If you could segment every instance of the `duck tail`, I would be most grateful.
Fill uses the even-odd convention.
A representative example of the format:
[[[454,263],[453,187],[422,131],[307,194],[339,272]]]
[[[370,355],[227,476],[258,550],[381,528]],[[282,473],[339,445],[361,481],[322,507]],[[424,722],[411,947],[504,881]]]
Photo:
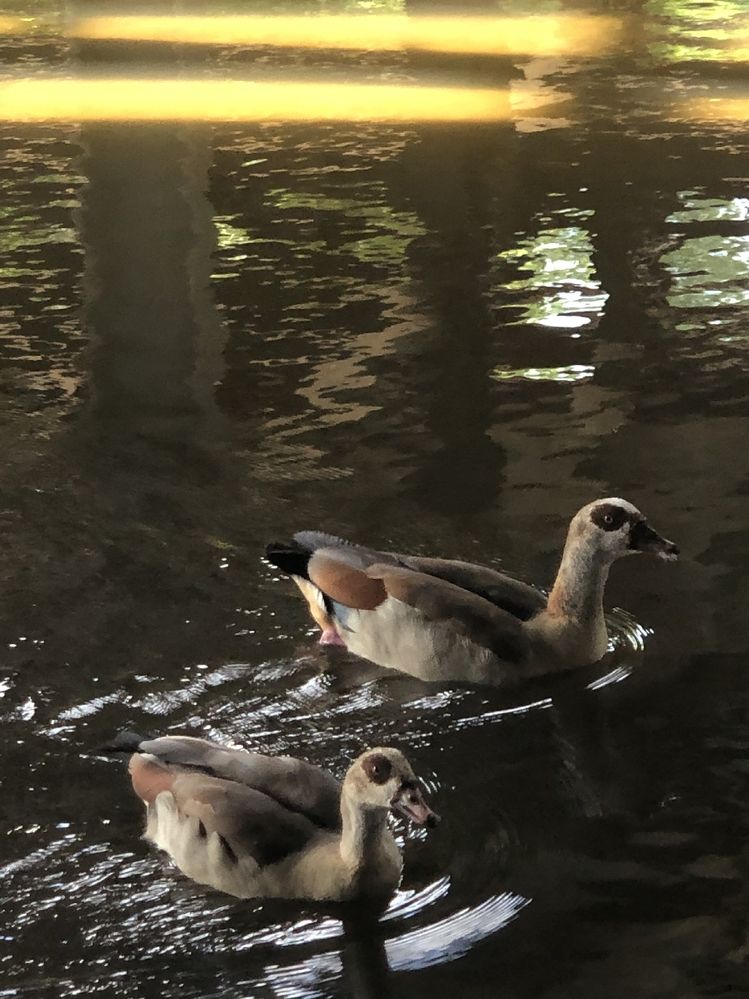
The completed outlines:
[[[271,543],[266,548],[265,556],[269,562],[288,575],[309,579],[308,570],[308,565],[312,552],[296,541],[281,543]]]
[[[140,751],[140,747],[143,742],[148,741],[145,737],[133,731],[127,730],[123,730],[115,736],[111,742],[99,747],[98,752],[104,754],[129,753],[135,753]]]

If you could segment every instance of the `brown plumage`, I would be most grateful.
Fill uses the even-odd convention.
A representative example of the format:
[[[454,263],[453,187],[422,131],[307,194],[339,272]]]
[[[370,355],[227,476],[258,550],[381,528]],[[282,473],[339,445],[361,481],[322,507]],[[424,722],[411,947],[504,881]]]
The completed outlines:
[[[309,561],[308,569],[309,579],[316,586],[332,601],[336,601],[365,610],[373,610],[387,598],[388,594],[386,587],[381,580],[340,559],[321,551],[313,554]]]

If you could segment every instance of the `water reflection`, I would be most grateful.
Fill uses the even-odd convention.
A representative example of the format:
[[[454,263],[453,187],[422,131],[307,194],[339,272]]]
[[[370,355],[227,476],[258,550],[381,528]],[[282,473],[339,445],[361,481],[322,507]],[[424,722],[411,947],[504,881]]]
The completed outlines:
[[[708,197],[696,191],[679,192],[679,197],[683,207],[670,213],[665,220],[669,223],[718,222],[726,221],[733,222],[744,222],[749,221],[749,197],[736,197],[725,199]]]
[[[654,17],[650,30],[649,53],[658,60],[682,65],[691,62],[703,62],[721,64],[749,62],[749,22],[745,5],[739,0],[709,0],[698,4],[682,3],[677,0],[648,0],[646,7]]]
[[[221,379],[224,335],[209,292],[210,258],[215,242],[210,211],[205,195],[208,156],[205,136],[198,132],[176,133],[167,129],[130,129],[126,136],[105,127],[87,129],[82,138],[85,151],[83,165],[88,180],[81,193],[81,239],[86,251],[87,327],[92,339],[92,402],[98,420],[116,420],[119,434],[128,422],[138,426],[159,419],[164,433],[166,423],[215,419],[214,386]],[[117,190],[117,199],[111,200],[110,191]]]
[[[513,111],[499,126],[218,124],[214,127],[3,125],[5,281],[0,319],[3,575],[0,627],[4,802],[2,841],[3,988],[35,995],[218,996],[459,991],[538,995],[669,997],[745,992],[747,886],[743,873],[747,728],[746,419],[746,101],[739,79],[741,4],[652,2],[634,17],[633,49],[608,58],[480,59],[408,52],[339,54],[196,46],[168,65],[167,46],[99,48],[97,58],[176,76],[318,75],[401,84],[411,79],[501,89]],[[630,494],[685,542],[688,558],[667,578],[656,565],[624,564],[611,581],[616,641],[600,668],[513,694],[422,686],[315,650],[303,612],[256,557],[264,542],[301,525],[324,526],[395,549],[437,550],[506,566],[530,581],[551,579],[567,514],[595,494]],[[439,838],[406,837],[406,880],[382,923],[367,931],[328,911],[234,902],[194,889],[139,842],[141,817],[128,801],[121,768],[90,756],[92,748],[126,725],[178,729],[340,768],[363,744],[393,740],[418,761],[446,816]],[[81,70],[70,42],[41,22],[59,4],[34,4],[35,34],[5,41],[6,62],[25,77]],[[540,109],[537,114],[519,101],[526,86]]]
[[[594,249],[588,229],[575,225],[558,228],[543,228],[533,237],[520,239],[515,247],[500,252],[497,256],[498,264],[507,263],[522,273],[527,272],[529,276],[504,282],[503,288],[513,293],[525,293],[522,297],[528,303],[523,305],[519,322],[562,329],[576,329],[589,326],[602,315],[608,295],[601,287],[593,262]],[[553,211],[553,219],[568,217],[581,220],[593,217],[594,212],[563,208]]]
[[[683,310],[676,328],[684,332],[714,329],[718,342],[729,343],[744,340],[735,323],[732,309],[749,299],[749,236],[741,233],[749,217],[747,198],[738,197],[724,199],[705,197],[700,191],[683,191],[678,194],[683,207],[667,216],[667,223],[686,231],[678,235],[676,245],[662,253],[661,262],[671,276],[671,285],[666,295],[668,303],[676,309]],[[688,235],[696,229],[700,235]],[[705,229],[718,231],[705,233]]]
[[[0,356],[2,363],[0,382],[15,407],[16,391],[10,389],[14,383],[35,411],[54,406],[59,413],[74,410],[82,381],[76,358],[85,343],[76,312],[77,298],[74,286],[80,275],[82,257],[70,211],[78,204],[75,196],[81,181],[72,159],[75,148],[55,134],[47,131],[21,138],[6,132],[2,137],[4,151],[2,177],[5,194],[0,241],[3,253],[0,311]]]
[[[71,37],[92,40],[157,41],[207,45],[238,45],[308,47],[328,49],[410,49],[467,54],[503,55],[508,54],[581,54],[600,51],[617,45],[623,33],[623,21],[617,17],[592,16],[572,11],[546,15],[518,17],[465,16],[447,17],[416,16],[411,18],[374,13],[349,15],[320,13],[304,16],[171,16],[89,17],[77,21],[67,31]]]
[[[743,97],[726,97],[695,99],[689,102],[683,109],[685,116],[693,121],[702,122],[709,124],[714,123],[732,124],[740,129],[749,118],[749,99]]]
[[[508,92],[496,89],[360,83],[340,83],[292,80],[268,81],[167,79],[156,76],[143,79],[23,79],[0,82],[0,120],[29,122],[68,121],[199,121],[216,122],[239,121],[422,121],[453,122],[462,120],[491,122],[511,118],[513,113]]]
[[[483,940],[495,933],[518,915],[531,900],[509,893],[504,893],[498,896],[488,898],[477,907],[460,910],[443,920],[430,926],[414,930],[386,942],[386,950],[390,967],[394,970],[414,970],[458,959]]]
[[[669,304],[677,308],[728,308],[740,305],[749,299],[749,288],[746,283],[749,276],[749,236],[705,236],[688,239],[678,248],[668,252],[662,258],[664,265],[674,276],[673,286],[668,295]]]
[[[589,380],[594,375],[595,369],[592,365],[578,364],[544,368],[531,367],[524,369],[499,368],[492,372],[492,377],[500,381],[513,381],[519,379],[527,379],[533,381],[548,381],[564,383],[571,383]]]

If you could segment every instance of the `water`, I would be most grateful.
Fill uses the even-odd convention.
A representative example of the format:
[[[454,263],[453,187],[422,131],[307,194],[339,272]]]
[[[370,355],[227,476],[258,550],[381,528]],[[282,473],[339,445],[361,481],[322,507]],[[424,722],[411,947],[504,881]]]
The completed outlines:
[[[587,56],[504,58],[282,51],[142,49],[67,42],[59,4],[33,4],[36,31],[4,40],[6,75],[76,75],[155,62],[159,70],[228,77],[285,72],[374,80],[428,79],[512,88],[514,115],[497,124],[19,124],[0,124],[3,193],[0,325],[2,592],[0,615],[3,812],[0,878],[2,996],[424,996],[453,989],[468,997],[735,996],[749,990],[746,773],[749,748],[746,605],[749,177],[746,130],[740,117],[693,119],[692,100],[746,97],[745,14],[740,3],[601,3],[588,11],[632,15],[622,44]],[[260,557],[266,542],[314,526],[384,547],[475,558],[548,586],[570,514],[593,497],[627,496],[684,552],[676,566],[640,557],[615,566],[607,593],[614,647],[604,662],[579,674],[506,692],[435,687],[318,649],[302,602]],[[381,923],[361,925],[316,905],[234,901],[190,885],[139,840],[142,819],[119,762],[97,757],[95,749],[124,725],[149,732],[188,731],[266,751],[298,753],[339,773],[366,744],[399,744],[428,783],[444,824],[430,834],[407,833],[405,882]]]

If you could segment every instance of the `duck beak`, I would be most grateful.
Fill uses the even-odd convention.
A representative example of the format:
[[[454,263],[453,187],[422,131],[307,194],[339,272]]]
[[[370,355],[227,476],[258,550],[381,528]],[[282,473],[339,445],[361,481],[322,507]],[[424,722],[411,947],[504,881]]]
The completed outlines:
[[[420,826],[426,826],[430,828],[436,827],[442,819],[427,805],[420,789],[412,786],[406,786],[401,788],[391,802],[391,808],[397,814]]]
[[[631,527],[629,546],[631,550],[636,551],[650,552],[665,560],[672,561],[677,559],[679,555],[679,548],[672,542],[662,537],[649,526],[645,520],[640,520]]]

